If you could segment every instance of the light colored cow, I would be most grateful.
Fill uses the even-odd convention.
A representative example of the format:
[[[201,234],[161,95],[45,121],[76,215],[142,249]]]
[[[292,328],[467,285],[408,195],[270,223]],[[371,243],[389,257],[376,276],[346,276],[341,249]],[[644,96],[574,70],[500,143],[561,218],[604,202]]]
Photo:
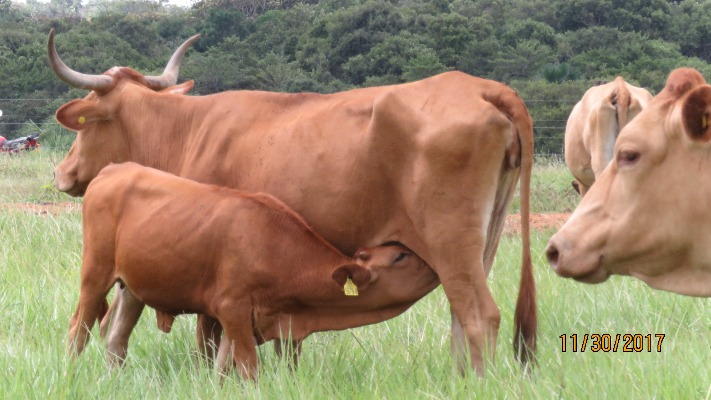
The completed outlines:
[[[624,81],[622,77],[617,77],[613,82],[593,87],[589,89],[574,107],[568,119],[565,134],[565,162],[576,180],[572,184],[583,197],[612,158],[614,145],[620,131],[623,127],[646,107],[652,96],[646,89],[634,86]]]
[[[670,74],[665,87],[634,120],[623,129],[615,146],[615,156],[565,224],[549,241],[546,252],[550,264],[559,275],[590,283],[604,282],[611,274],[630,275],[639,278],[654,288],[695,296],[711,296],[711,214],[708,209],[711,195],[711,130],[708,119],[711,112],[711,87],[697,71],[692,69],[677,69]]]

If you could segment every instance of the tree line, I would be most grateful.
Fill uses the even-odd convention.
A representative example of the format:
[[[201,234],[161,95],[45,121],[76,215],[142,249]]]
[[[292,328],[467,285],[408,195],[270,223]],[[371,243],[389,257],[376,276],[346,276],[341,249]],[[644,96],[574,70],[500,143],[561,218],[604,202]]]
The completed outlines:
[[[561,153],[565,122],[575,102],[596,82],[613,80],[619,74],[632,83],[658,93],[671,69],[682,66],[694,67],[707,77],[711,71],[711,0],[272,0],[200,0],[187,7],[172,6],[163,0],[52,0],[48,3],[29,0],[24,4],[0,0],[0,109],[5,113],[0,119],[0,135],[13,138],[35,128],[58,130],[55,136],[72,136],[56,127],[53,112],[66,101],[84,96],[87,91],[72,89],[55,77],[48,64],[46,53],[47,33],[55,27],[57,50],[64,61],[77,71],[99,74],[114,66],[129,66],[145,74],[159,74],[172,53],[183,40],[198,32],[202,36],[187,56],[181,69],[180,81],[195,79],[194,94],[206,94],[235,89],[252,89],[289,92],[308,91],[327,93],[359,87],[407,82],[452,69],[506,83],[521,93],[535,121],[536,153]]]

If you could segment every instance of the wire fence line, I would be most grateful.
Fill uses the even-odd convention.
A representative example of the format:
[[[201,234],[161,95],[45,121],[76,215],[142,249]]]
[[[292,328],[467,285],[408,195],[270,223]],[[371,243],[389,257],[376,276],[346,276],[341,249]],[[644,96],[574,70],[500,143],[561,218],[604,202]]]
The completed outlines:
[[[0,119],[0,136],[14,137],[21,136],[21,132],[27,132],[31,129],[61,133],[62,129],[57,121],[53,120],[51,110],[47,109],[51,102],[58,105],[75,99],[73,98],[0,98],[0,109],[5,113]],[[534,127],[536,150],[536,154],[542,156],[551,156],[560,155],[563,151],[563,136],[567,120],[558,118],[552,119],[542,119],[538,120],[534,118]],[[559,105],[564,103],[574,105],[579,99],[574,100],[568,99],[524,99],[525,103],[540,105],[546,103]],[[50,150],[68,150],[68,147],[50,147],[46,139],[43,148]],[[32,114],[31,109],[35,106],[42,109]],[[22,115],[23,121],[12,117],[17,115]]]

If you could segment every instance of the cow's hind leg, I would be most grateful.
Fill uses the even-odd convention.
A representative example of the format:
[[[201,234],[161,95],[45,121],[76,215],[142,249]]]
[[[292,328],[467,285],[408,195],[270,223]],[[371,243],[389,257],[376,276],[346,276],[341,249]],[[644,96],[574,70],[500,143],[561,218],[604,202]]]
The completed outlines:
[[[493,360],[501,316],[486,281],[494,256],[504,216],[515,186],[518,171],[510,167],[507,154],[508,121],[492,118],[488,127],[470,131],[454,131],[432,136],[434,142],[428,146],[433,149],[427,156],[420,173],[413,176],[416,186],[408,189],[417,194],[408,205],[415,228],[426,247],[414,250],[425,258],[438,275],[451,307],[452,319],[452,348],[459,370],[463,373],[470,365],[479,375],[483,375],[485,359]],[[457,149],[475,149],[476,156],[470,150],[458,153]]]
[[[452,315],[452,329],[451,344],[453,353],[460,371],[464,372],[467,366],[472,366],[479,375],[483,374],[485,359],[493,359],[500,321],[500,312],[487,285],[487,276],[490,265],[485,249],[494,243],[487,243],[487,228],[491,209],[479,210],[452,210],[440,213],[430,209],[425,216],[426,225],[423,229],[423,235],[427,244],[427,259],[437,274],[449,301]]]
[[[450,271],[441,271],[440,278],[450,304],[452,316],[452,328],[451,347],[460,372],[464,372],[469,364],[481,376],[484,370],[484,363],[486,359],[493,360],[495,352],[497,338],[500,321],[500,312],[486,284],[485,274],[471,271],[461,273],[450,273]],[[473,269],[482,268],[480,263],[473,262]],[[455,266],[457,263],[446,263],[447,266]],[[466,264],[458,264],[462,267]]]

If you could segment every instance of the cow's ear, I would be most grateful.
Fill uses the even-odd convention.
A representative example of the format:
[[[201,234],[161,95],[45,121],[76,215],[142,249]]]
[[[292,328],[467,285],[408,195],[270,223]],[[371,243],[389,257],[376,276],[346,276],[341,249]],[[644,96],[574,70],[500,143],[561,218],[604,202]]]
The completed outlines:
[[[98,110],[97,104],[83,99],[77,99],[79,100],[74,100],[60,107],[57,111],[55,115],[58,122],[70,130],[78,131],[84,129],[89,125],[99,120],[106,119]]]
[[[358,290],[364,290],[371,281],[372,273],[370,269],[354,264],[347,264],[338,267],[332,271],[332,279],[342,288],[346,285],[348,278],[357,286]]]
[[[160,91],[161,93],[180,94],[186,94],[192,89],[194,85],[194,81],[192,79],[181,84],[171,86]]]
[[[685,130],[687,134],[692,140],[700,142],[707,142],[711,140],[711,86],[707,85],[703,85],[691,91],[684,101],[682,112],[682,118]]]

